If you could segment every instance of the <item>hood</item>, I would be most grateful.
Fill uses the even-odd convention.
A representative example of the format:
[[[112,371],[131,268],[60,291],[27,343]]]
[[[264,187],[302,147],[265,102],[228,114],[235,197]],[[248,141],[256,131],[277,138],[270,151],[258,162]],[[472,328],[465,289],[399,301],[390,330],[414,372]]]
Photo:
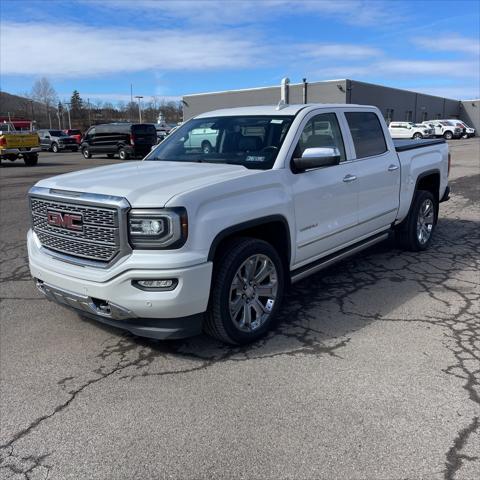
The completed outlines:
[[[206,163],[192,163],[157,161],[141,161],[118,164],[79,171],[48,178],[39,182],[35,186],[72,191],[93,193],[125,197],[133,207],[163,207],[173,196],[211,184],[257,173],[258,171],[248,169],[242,166]]]

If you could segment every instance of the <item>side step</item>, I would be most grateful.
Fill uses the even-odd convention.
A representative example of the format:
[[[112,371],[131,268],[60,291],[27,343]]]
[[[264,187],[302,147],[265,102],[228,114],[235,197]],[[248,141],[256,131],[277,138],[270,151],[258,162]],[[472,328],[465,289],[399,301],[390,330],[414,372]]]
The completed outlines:
[[[377,243],[384,241],[389,237],[390,231],[386,231],[373,236],[353,245],[331,254],[316,261],[299,268],[291,272],[291,284],[301,280],[306,277],[328,267],[337,262],[347,258]]]

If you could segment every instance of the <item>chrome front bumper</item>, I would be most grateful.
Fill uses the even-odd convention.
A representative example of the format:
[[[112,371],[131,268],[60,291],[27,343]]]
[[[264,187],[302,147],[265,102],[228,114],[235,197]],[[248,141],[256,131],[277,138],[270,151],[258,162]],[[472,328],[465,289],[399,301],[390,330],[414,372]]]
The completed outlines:
[[[136,315],[128,309],[107,301],[87,296],[77,294],[46,283],[40,280],[36,279],[36,285],[39,291],[45,295],[48,300],[52,301],[77,310],[87,314],[99,316],[115,320],[123,320],[136,318]]]

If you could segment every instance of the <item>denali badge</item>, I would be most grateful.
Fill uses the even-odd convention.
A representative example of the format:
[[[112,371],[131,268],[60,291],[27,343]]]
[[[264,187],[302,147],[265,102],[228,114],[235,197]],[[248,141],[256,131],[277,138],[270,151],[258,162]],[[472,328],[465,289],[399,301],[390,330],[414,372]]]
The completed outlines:
[[[83,220],[82,215],[78,214],[63,213],[54,211],[47,211],[47,223],[52,226],[63,228],[70,230],[81,231],[83,230]]]

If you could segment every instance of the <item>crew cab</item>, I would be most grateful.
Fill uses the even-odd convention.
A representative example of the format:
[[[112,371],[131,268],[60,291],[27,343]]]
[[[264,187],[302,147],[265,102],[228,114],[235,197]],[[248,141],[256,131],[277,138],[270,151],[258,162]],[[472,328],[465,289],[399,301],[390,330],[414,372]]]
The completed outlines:
[[[434,129],[427,125],[421,124],[416,124],[412,122],[391,122],[388,128],[392,138],[397,139],[397,138],[402,139],[417,139],[428,138],[434,135]]]
[[[413,252],[428,249],[437,223],[439,203],[449,198],[448,176],[449,164],[448,144],[442,139],[393,141],[377,107],[326,104],[284,105],[215,110],[190,119],[168,136],[144,160],[74,172],[39,181],[29,192],[33,228],[28,232],[29,268],[39,290],[49,299],[79,311],[83,315],[127,330],[137,335],[156,338],[180,338],[204,331],[229,344],[243,344],[258,339],[274,325],[287,287],[328,266],[388,238],[395,231],[401,245]],[[206,152],[199,141],[193,149],[190,136],[203,128],[213,148]]]
[[[0,124],[0,161],[5,160],[14,161],[22,157],[26,166],[35,166],[38,162],[38,152],[41,151],[38,134],[32,130],[32,125],[30,121],[30,129],[26,129],[19,131],[17,130],[12,122],[4,122]]]
[[[63,131],[62,130],[46,129],[40,129],[38,133],[42,150],[51,151],[54,153],[58,153],[62,150],[78,151],[78,145],[75,138],[72,137]]]

